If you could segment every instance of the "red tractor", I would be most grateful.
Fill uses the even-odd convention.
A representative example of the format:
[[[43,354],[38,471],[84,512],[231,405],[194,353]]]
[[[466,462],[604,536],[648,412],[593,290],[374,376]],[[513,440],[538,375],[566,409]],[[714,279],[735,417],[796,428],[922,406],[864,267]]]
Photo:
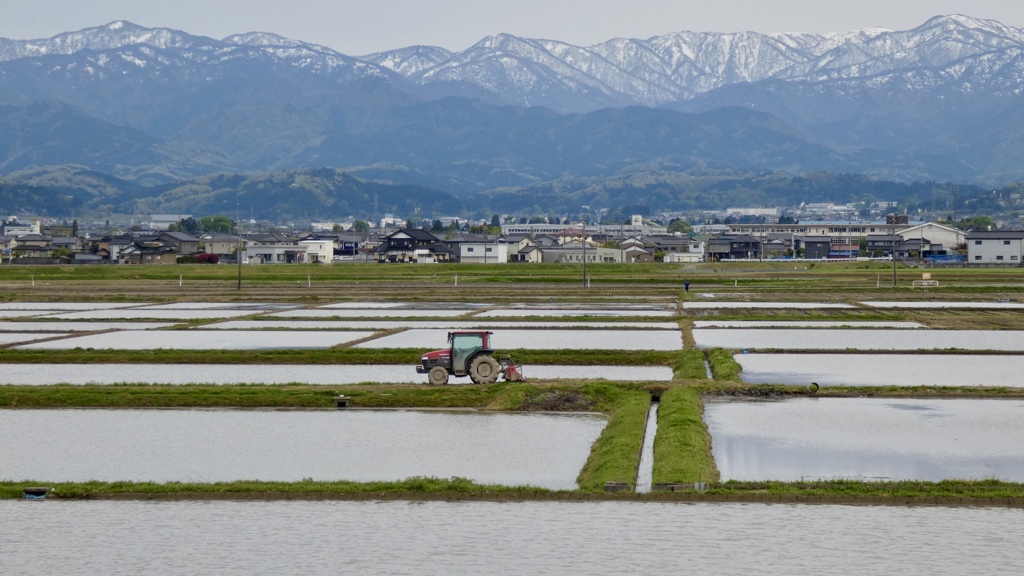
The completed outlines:
[[[491,331],[459,331],[448,333],[449,348],[424,353],[421,358],[421,364],[416,366],[417,373],[427,373],[430,385],[447,385],[450,374],[459,377],[468,375],[475,384],[495,383],[500,375],[507,381],[520,382],[525,380],[521,367],[505,356],[497,361],[494,356],[494,351],[490,346]]]

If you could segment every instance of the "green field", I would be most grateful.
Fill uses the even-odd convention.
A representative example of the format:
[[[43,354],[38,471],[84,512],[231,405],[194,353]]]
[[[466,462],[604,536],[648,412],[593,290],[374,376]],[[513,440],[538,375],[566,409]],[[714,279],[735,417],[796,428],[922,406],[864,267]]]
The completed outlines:
[[[242,290],[237,289],[237,267],[221,265],[137,266],[0,266],[0,301],[223,302],[290,302],[312,307],[342,301],[448,302],[562,304],[653,303],[678,309],[686,300],[822,301],[856,303],[864,300],[1017,301],[1024,285],[1024,269],[943,269],[931,271],[942,287],[925,291],[909,287],[922,271],[901,267],[893,289],[891,264],[865,263],[763,263],[685,265],[588,265],[592,286],[583,290],[578,265],[388,265],[375,264],[244,266]],[[685,350],[677,352],[621,352],[565,350],[500,350],[527,366],[547,364],[582,365],[671,366],[675,380],[661,383],[559,381],[435,387],[412,385],[309,386],[299,382],[290,385],[162,386],[141,383],[110,386],[0,386],[0,406],[7,408],[136,408],[185,407],[330,409],[337,394],[348,395],[354,408],[465,408],[502,411],[584,410],[604,413],[610,419],[579,476],[580,494],[602,494],[606,482],[635,482],[645,421],[652,394],[661,397],[654,464],[654,483],[677,484],[712,482],[709,491],[687,497],[734,498],[771,496],[895,500],[939,498],[1023,498],[1024,485],[994,481],[869,483],[855,482],[783,483],[719,483],[703,413],[703,399],[710,395],[778,397],[814,394],[801,386],[743,384],[733,350],[693,351],[692,321],[711,317],[706,310],[683,310],[679,318]],[[423,349],[231,350],[24,350],[0,347],[0,364],[57,363],[246,364],[395,364],[411,371]],[[57,487],[56,495],[64,498],[170,494],[404,494],[408,493],[529,494],[545,492],[529,487],[480,486],[463,479],[419,479],[373,485],[342,482],[186,484],[50,483],[38,478],[32,482]],[[721,310],[715,320],[896,320],[920,322],[934,329],[1024,329],[1024,310],[878,310],[861,306],[842,310],[786,309]],[[818,396],[971,397],[1024,398],[1024,389],[990,388],[877,387],[821,389]],[[0,483],[0,497],[17,497],[26,482]],[[638,316],[613,319],[617,321],[665,321]],[[574,320],[607,321],[607,316],[574,317]],[[183,329],[213,321],[182,322]],[[682,292],[682,282],[691,281],[690,293]],[[554,320],[539,316],[514,320]],[[705,360],[715,377],[707,379]]]

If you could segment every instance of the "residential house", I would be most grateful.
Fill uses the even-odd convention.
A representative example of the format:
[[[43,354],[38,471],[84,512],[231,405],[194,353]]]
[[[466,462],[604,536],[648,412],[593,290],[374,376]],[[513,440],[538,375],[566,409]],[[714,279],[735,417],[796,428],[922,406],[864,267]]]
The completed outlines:
[[[272,233],[252,236],[247,239],[244,255],[244,262],[251,264],[287,264],[302,263],[306,261],[306,246],[281,234]]]
[[[583,244],[575,242],[559,247],[541,248],[543,263],[583,263],[585,258],[586,263],[613,263],[620,262],[620,251],[617,249],[589,246],[584,249]]]
[[[130,265],[164,265],[177,263],[178,252],[172,247],[166,246],[154,239],[136,240],[132,245],[118,251],[118,263]]]
[[[335,243],[334,255],[344,258],[354,258],[360,255],[360,250],[367,242],[368,238],[368,234],[364,232],[359,232],[349,231],[337,234],[337,239]]]
[[[721,235],[710,238],[707,242],[707,252],[710,259],[716,261],[736,259],[757,259],[761,254],[761,243],[759,239],[749,235]]]
[[[466,241],[459,244],[460,253],[459,262],[470,264],[504,264],[508,262],[509,258],[508,252],[509,246],[503,242],[491,241],[476,242]]]
[[[502,235],[501,240],[508,245],[509,259],[512,262],[540,263],[542,259],[540,250],[538,250],[538,242],[531,235],[518,233],[514,234]]]
[[[378,262],[405,263],[424,263],[447,262],[452,261],[452,253],[439,239],[428,232],[418,229],[410,229],[402,228],[397,231],[385,236],[377,251]]]
[[[216,254],[222,261],[226,258],[233,258],[237,252],[241,243],[244,251],[245,241],[237,235],[225,234],[209,234],[202,237],[203,251],[209,254]]]
[[[325,263],[329,264],[333,262],[334,250],[334,240],[331,238],[320,238],[312,236],[308,236],[297,243],[301,246],[305,246],[306,262],[311,263]]]
[[[655,260],[653,252],[647,249],[645,242],[635,237],[630,237],[619,243],[620,257],[620,262],[635,263],[649,263]]]
[[[162,232],[156,236],[156,240],[164,246],[173,248],[178,255],[190,255],[199,252],[199,239],[183,232]]]
[[[966,237],[968,253],[968,264],[974,264],[1020,266],[1024,259],[1024,230],[1015,230],[1011,231],[983,231],[969,232]]]
[[[823,259],[828,258],[832,250],[831,236],[794,236],[793,241],[796,253],[802,258],[811,259]]]
[[[17,237],[12,241],[11,254],[13,258],[49,258],[52,254],[58,248],[52,244],[52,239],[40,234],[28,234]]]

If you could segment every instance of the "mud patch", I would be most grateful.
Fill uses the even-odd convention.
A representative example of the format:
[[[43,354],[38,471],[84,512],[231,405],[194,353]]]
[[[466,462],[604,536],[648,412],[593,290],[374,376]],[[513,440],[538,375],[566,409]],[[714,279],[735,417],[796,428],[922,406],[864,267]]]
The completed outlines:
[[[592,398],[577,392],[567,391],[548,391],[528,398],[519,406],[518,411],[533,412],[547,411],[564,412],[587,412],[593,410],[594,402]]]

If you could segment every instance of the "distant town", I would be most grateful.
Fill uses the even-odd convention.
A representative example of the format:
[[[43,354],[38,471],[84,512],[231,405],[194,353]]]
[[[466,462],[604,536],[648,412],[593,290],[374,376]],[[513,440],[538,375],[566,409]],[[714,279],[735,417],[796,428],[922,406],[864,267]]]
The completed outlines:
[[[869,206],[806,203],[789,211],[776,208],[738,208],[694,214],[663,213],[651,218],[639,214],[611,222],[600,212],[585,219],[495,215],[489,220],[472,221],[449,215],[413,222],[387,214],[372,222],[352,218],[294,226],[255,220],[236,222],[227,217],[184,214],[154,214],[139,222],[117,223],[16,216],[6,218],[0,230],[0,246],[5,264],[68,264],[167,265],[183,263],[238,263],[253,265],[354,262],[503,264],[508,263],[689,263],[792,259],[807,260],[898,259],[936,265],[1020,266],[1024,259],[1024,230],[998,230],[986,216],[960,220],[916,221],[905,215],[889,213],[896,205],[880,201]]]

